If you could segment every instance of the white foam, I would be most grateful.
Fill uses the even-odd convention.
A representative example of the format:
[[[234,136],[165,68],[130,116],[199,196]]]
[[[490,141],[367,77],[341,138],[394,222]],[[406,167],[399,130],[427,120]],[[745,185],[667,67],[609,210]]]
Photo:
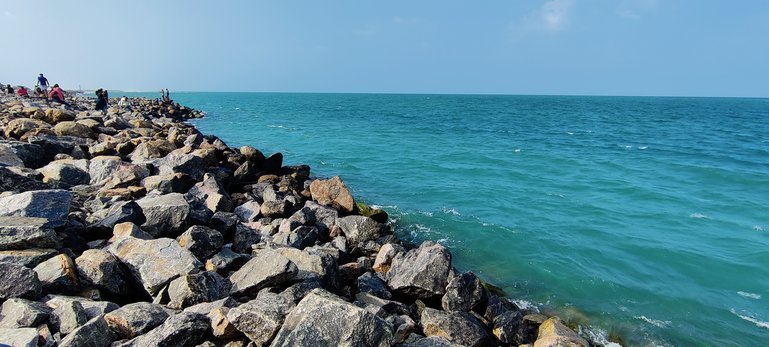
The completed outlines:
[[[369,205],[374,209],[386,209],[384,208],[391,209],[396,209],[399,207],[396,205]]]
[[[520,148],[517,148],[513,151],[516,153],[518,153],[522,151]]]
[[[433,217],[433,213],[431,212],[424,211],[420,211],[416,213],[429,217]]]
[[[744,297],[752,299],[757,299],[755,300],[761,299],[761,295],[759,294],[741,291],[739,291],[736,293]]]
[[[575,133],[571,132],[567,132],[568,135],[572,135]]]
[[[760,225],[756,225],[751,228],[755,231],[764,231],[764,227]]]
[[[602,346],[607,347],[622,347],[622,345],[618,343],[608,341],[608,333],[604,330],[594,327],[585,327],[579,326],[580,334],[586,336],[590,341]]]
[[[703,214],[699,213],[693,213],[688,217],[696,219],[708,219],[709,217]]]
[[[769,329],[769,322],[762,321],[750,316],[744,315],[738,313],[732,308],[731,307],[730,312],[734,314],[740,318],[744,320],[752,323],[757,326],[761,328]]]
[[[644,150],[648,148],[648,146],[642,146],[638,147],[640,150]]]
[[[511,301],[522,310],[532,310],[536,312],[539,312],[539,308],[533,303],[525,300],[519,299],[515,300]]]
[[[446,214],[450,214],[458,216],[461,215],[456,209],[452,208],[445,208],[445,206],[442,210],[442,212]]]
[[[665,328],[669,326],[673,322],[669,321],[657,320],[649,318],[643,315],[639,316],[634,316],[633,318],[641,320],[660,328]]]

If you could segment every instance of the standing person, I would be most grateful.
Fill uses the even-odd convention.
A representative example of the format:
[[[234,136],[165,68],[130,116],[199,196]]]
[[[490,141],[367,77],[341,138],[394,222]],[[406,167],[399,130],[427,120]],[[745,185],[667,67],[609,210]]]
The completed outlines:
[[[96,93],[97,99],[95,109],[101,111],[106,111],[107,107],[107,101],[105,96],[105,92],[104,90],[100,88],[100,89],[96,90],[95,95]]]
[[[68,105],[64,99],[64,94],[62,90],[59,86],[58,84],[54,84],[54,85],[48,96],[51,101],[59,103],[66,105]]]
[[[47,91],[49,87],[49,83],[46,77],[41,73],[40,73],[37,79],[38,81],[36,86],[40,88],[44,93],[47,92]]]

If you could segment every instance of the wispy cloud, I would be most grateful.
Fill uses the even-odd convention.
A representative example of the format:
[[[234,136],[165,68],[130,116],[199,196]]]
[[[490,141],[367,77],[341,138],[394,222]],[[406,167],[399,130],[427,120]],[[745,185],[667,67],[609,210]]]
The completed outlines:
[[[544,4],[539,11],[539,19],[544,28],[550,31],[559,31],[565,28],[568,22],[570,12],[576,0],[551,0]]]
[[[641,18],[649,13],[654,11],[658,8],[659,0],[623,0],[618,5],[615,11],[616,15],[622,18],[633,20],[640,20]]]

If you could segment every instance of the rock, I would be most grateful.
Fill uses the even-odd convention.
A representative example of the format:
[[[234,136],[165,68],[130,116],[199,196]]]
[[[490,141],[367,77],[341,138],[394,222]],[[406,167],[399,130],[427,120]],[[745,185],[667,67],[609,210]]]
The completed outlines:
[[[287,258],[298,267],[297,279],[307,279],[315,277],[319,278],[324,286],[334,288],[339,285],[338,266],[336,258],[326,253],[313,250],[303,250],[287,247],[277,248],[278,252]]]
[[[287,201],[283,200],[279,201],[265,201],[260,207],[260,212],[262,216],[269,218],[276,218],[280,217],[285,216],[289,209],[289,205]]]
[[[441,245],[430,241],[425,241],[416,249],[412,249],[404,255],[399,253],[393,260],[391,267],[387,273],[387,282],[392,290],[404,294],[426,299],[445,294],[448,274],[451,267],[451,256],[448,250]]]
[[[237,215],[233,213],[227,212],[216,212],[211,218],[209,222],[210,226],[215,229],[219,231],[223,235],[232,235],[235,229],[235,227],[239,220]]]
[[[86,219],[90,223],[89,227],[104,230],[114,230],[115,226],[122,223],[143,224],[146,222],[146,218],[140,206],[135,201],[118,201],[107,208],[95,211]]]
[[[38,145],[23,142],[0,140],[0,162],[4,163],[7,166],[19,166],[31,168],[38,168],[43,165],[43,158],[45,154],[42,147]]]
[[[77,291],[79,283],[78,279],[77,270],[73,261],[67,254],[60,254],[41,263],[34,268],[43,287],[44,291],[50,293],[63,291],[72,293]]]
[[[164,238],[152,240],[143,240],[129,237],[121,239],[109,246],[107,250],[114,255],[127,266],[136,281],[151,295],[157,294],[160,289],[176,277],[198,272],[202,264],[188,251],[180,246],[175,240]]]
[[[452,343],[446,339],[440,337],[434,336],[430,336],[432,337],[427,337],[421,338],[416,341],[412,343],[408,343],[400,345],[403,347],[461,347],[461,345]]]
[[[453,277],[446,288],[446,292],[442,299],[442,306],[445,311],[470,311],[484,300],[484,289],[479,278],[473,272],[467,272]]]
[[[183,173],[188,175],[197,182],[202,180],[205,167],[204,159],[194,154],[171,153],[157,163],[158,170],[160,175],[171,175],[175,173]]]
[[[81,303],[77,301],[70,301],[56,307],[51,314],[50,321],[55,331],[59,331],[63,335],[69,334],[79,327],[87,323],[88,319],[86,312]]]
[[[385,317],[389,315],[410,314],[410,307],[400,302],[383,299],[368,293],[357,293],[355,296],[355,304],[370,311],[376,315],[381,317]]]
[[[83,252],[82,255],[75,259],[76,266],[80,277],[84,283],[95,285],[97,287],[113,294],[125,294],[127,289],[127,284],[123,279],[126,275],[121,268],[118,259],[110,253],[104,250],[98,249],[90,249]]]
[[[523,328],[523,318],[520,312],[514,311],[506,311],[493,320],[492,334],[501,342],[507,344],[518,344],[531,342],[525,336]]]
[[[239,253],[250,253],[253,244],[260,242],[261,236],[258,232],[240,223],[236,225],[236,229],[232,246],[232,251]]]
[[[255,163],[250,161],[246,161],[239,166],[233,173],[233,177],[238,183],[244,184],[251,183],[257,181],[259,173],[258,169]]]
[[[236,329],[244,334],[254,343],[258,346],[264,346],[268,345],[282,325],[286,316],[294,307],[294,303],[289,301],[280,295],[268,292],[263,292],[255,299],[239,306],[229,309],[226,318]]]
[[[276,174],[280,173],[282,167],[283,157],[282,153],[274,153],[265,159],[263,166],[263,172],[267,173]]]
[[[47,295],[39,301],[46,303],[50,308],[55,309],[63,305],[68,305],[72,302],[78,302],[83,308],[86,315],[89,320],[119,308],[116,304],[108,301],[97,301],[88,299],[81,297],[76,297],[60,295]]]
[[[397,254],[403,252],[403,248],[401,246],[388,243],[381,246],[381,247],[374,261],[373,270],[377,272],[381,272],[386,273],[390,268],[392,260]]]
[[[537,338],[540,325],[549,318],[549,317],[536,313],[531,313],[523,316],[522,326],[523,324],[522,330],[527,341],[535,341]]]
[[[231,294],[235,296],[253,296],[264,287],[280,285],[295,278],[298,272],[297,266],[286,257],[282,255],[279,251],[270,249],[264,249],[260,250],[254,250],[254,257],[229,277],[232,284]]]
[[[116,224],[113,228],[113,235],[109,242],[114,242],[121,238],[132,237],[147,240],[153,239],[153,237],[142,230],[135,224],[131,222],[124,222]]]
[[[70,121],[66,121],[58,123],[54,126],[53,130],[56,135],[63,136],[71,136],[83,138],[96,138],[95,133],[88,127],[82,124]]]
[[[46,183],[63,184],[67,186],[71,186],[83,184],[87,184],[90,180],[90,178],[87,171],[82,169],[83,165],[78,165],[71,160],[56,160],[37,170],[41,174],[43,175],[43,182]]]
[[[211,322],[211,327],[214,337],[225,339],[235,337],[239,335],[237,329],[231,324],[227,318],[227,313],[231,307],[237,306],[237,302],[228,296],[227,298],[208,303],[203,303],[186,308],[183,312],[193,312],[207,315]]]
[[[160,158],[164,157],[172,151],[176,149],[176,146],[165,140],[152,140],[139,143],[133,151],[130,158],[131,162],[139,162],[153,158]]]
[[[5,128],[5,135],[18,139],[23,135],[28,132],[35,129],[41,128],[46,129],[51,127],[50,124],[40,120],[31,119],[27,118],[12,119]]]
[[[65,190],[54,189],[52,190],[47,190],[29,191],[0,198],[0,216],[17,216],[46,218],[48,221],[46,226],[53,228],[59,227],[65,225],[67,221],[67,217],[73,197],[72,193]],[[39,247],[50,247],[47,245],[36,245]]]
[[[11,328],[36,327],[48,320],[51,310],[48,306],[43,303],[17,298],[12,298],[5,301],[2,306],[0,328]]]
[[[367,272],[357,278],[357,284],[358,292],[363,293],[368,293],[377,297],[388,300],[392,298],[392,294],[388,291],[387,285],[380,277],[371,272]]]
[[[203,338],[210,327],[209,319],[203,314],[188,312],[184,312],[172,316],[166,319],[164,323],[145,334],[139,336],[128,342],[122,346],[129,347],[164,347],[168,346],[189,347],[197,345]]]
[[[376,221],[380,223],[387,223],[388,218],[388,214],[384,210],[371,208],[370,206],[361,202],[357,202],[356,205],[360,214],[367,217],[371,218]]]
[[[155,237],[167,235],[177,235],[183,231],[187,226],[189,217],[191,210],[189,203],[185,200],[182,194],[176,193],[170,193],[168,194],[152,197],[147,197],[137,200],[146,218],[146,222],[141,226],[148,232]]]
[[[42,262],[58,254],[58,252],[54,249],[27,249],[23,250],[8,250],[0,251],[0,262],[11,263],[24,266],[29,268],[33,268]],[[0,217],[1,220],[4,217]]]
[[[196,225],[191,227],[176,239],[180,245],[180,246],[187,249],[200,260],[204,260],[218,251],[222,247],[223,241],[223,236],[219,231],[203,226]]]
[[[478,321],[471,314],[464,312],[458,312],[448,313],[427,307],[423,310],[421,316],[421,321],[425,335],[429,337],[435,336],[444,338],[451,342],[466,346],[483,346],[489,342],[489,337]]]
[[[200,199],[205,202],[206,207],[213,212],[230,212],[233,208],[233,204],[228,193],[216,179],[213,175],[206,173],[203,178],[203,180],[192,187],[187,194]]]
[[[0,250],[14,250],[37,247],[50,248],[59,248],[60,242],[58,237],[52,228],[50,228],[48,219],[43,218],[16,216],[0,216]]]
[[[124,188],[139,185],[142,180],[149,176],[149,171],[146,166],[129,163],[123,161],[118,157],[104,156],[100,156],[92,159],[89,166],[90,184],[100,186],[104,189]]]
[[[355,209],[355,202],[347,187],[337,175],[328,180],[316,180],[311,183],[310,189],[313,199],[322,205],[329,205],[343,213],[352,213]]]
[[[56,155],[61,154],[69,155],[77,159],[83,159],[86,152],[91,141],[88,139],[71,136],[59,136],[51,134],[45,134],[41,133],[28,137],[26,141],[42,147],[45,155],[41,158],[45,162],[53,161]]]
[[[229,272],[242,267],[251,257],[248,255],[233,252],[230,248],[226,247],[205,262],[205,270],[216,272],[222,275],[226,275]]]
[[[288,315],[273,342],[272,346],[390,346],[392,332],[384,321],[365,310],[345,301],[341,298],[321,289],[315,289],[303,299]]]
[[[265,157],[263,153],[257,149],[253,147],[249,146],[242,146],[239,150],[240,154],[246,157],[248,160],[253,162],[258,165],[262,165],[265,159]]]
[[[45,109],[45,121],[51,124],[56,124],[62,122],[72,121],[75,120],[76,116],[75,112],[69,110],[55,109]]]
[[[106,314],[104,318],[109,326],[117,335],[121,339],[129,339],[145,333],[153,329],[163,323],[169,316],[169,312],[161,305],[144,302],[139,302],[128,304],[116,310]]]
[[[242,221],[247,223],[249,222],[253,222],[259,219],[261,206],[258,202],[252,200],[245,203],[235,208],[234,212],[238,217]]]
[[[504,298],[500,298],[499,296],[495,295],[491,295],[487,300],[485,306],[485,310],[481,313],[483,313],[483,317],[489,321],[494,321],[494,319],[508,311],[518,311],[519,309],[515,304]]]
[[[168,294],[170,301],[167,306],[173,309],[179,309],[205,302],[209,302],[219,300],[228,296],[231,285],[228,281],[215,272],[204,272],[202,273],[182,276],[170,282],[168,289]]]
[[[534,343],[534,347],[553,347],[566,346],[573,347],[580,346],[585,347],[589,346],[588,342],[582,338],[575,332],[564,325],[557,317],[553,317],[546,320],[540,325],[537,339]]]
[[[381,224],[368,217],[355,215],[336,219],[336,222],[347,238],[348,243],[351,247],[355,247],[361,243],[379,238],[384,233],[384,226]]]
[[[111,330],[102,316],[99,316],[90,320],[85,324],[76,329],[69,334],[59,343],[59,347],[99,346],[109,346],[116,338],[114,334]]]
[[[303,226],[298,227],[291,231],[277,233],[273,237],[273,241],[277,244],[284,245],[295,248],[302,249],[314,245],[319,238],[319,233],[318,228],[311,226]]]
[[[37,179],[25,176],[17,173],[8,168],[4,167],[3,168],[0,162],[0,192],[10,192],[14,194],[34,190],[41,190],[50,189],[53,187]]]
[[[170,175],[161,175],[149,176],[142,180],[142,184],[148,191],[155,190],[163,194],[174,193],[185,193],[196,183],[189,175],[182,173],[175,173]]]
[[[0,345],[19,347],[37,347],[39,339],[38,330],[35,328],[21,328],[17,329],[7,328],[0,328]]]

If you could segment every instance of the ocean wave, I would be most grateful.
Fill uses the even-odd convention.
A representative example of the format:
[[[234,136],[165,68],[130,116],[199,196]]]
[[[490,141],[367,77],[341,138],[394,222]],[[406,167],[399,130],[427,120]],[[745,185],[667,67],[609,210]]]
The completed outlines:
[[[597,345],[600,345],[606,347],[622,347],[622,345],[618,343],[609,341],[609,334],[604,330],[599,328],[593,327],[585,327],[579,326],[579,334],[585,336],[590,341],[591,341]]]
[[[398,209],[398,206],[396,205],[379,205],[373,204],[369,206],[373,208],[374,209],[394,209],[392,210]]]
[[[457,216],[459,216],[462,214],[453,208],[449,208],[445,207],[441,209],[444,214],[449,214]]]
[[[732,308],[729,311],[740,318],[744,320],[752,323],[758,327],[762,328],[769,329],[769,322],[762,321],[753,317],[746,315],[742,315]]]
[[[657,327],[661,328],[665,328],[671,325],[673,323],[670,321],[657,320],[649,318],[644,315],[640,315],[642,316],[634,316],[633,318],[641,320]]]
[[[517,149],[514,149],[515,154],[516,153],[519,153],[523,150],[519,148],[515,148]]]
[[[757,299],[755,300],[761,299],[761,295],[759,294],[741,291],[738,291],[737,294],[739,294],[741,296],[752,299]]]
[[[703,214],[699,213],[693,213],[688,217],[695,219],[709,219],[709,217]]]
[[[539,312],[539,306],[535,304],[529,301],[528,301],[521,299],[510,300],[522,310],[531,310],[537,312]]]
[[[755,231],[764,231],[764,227],[760,225],[755,225],[751,228]]]

